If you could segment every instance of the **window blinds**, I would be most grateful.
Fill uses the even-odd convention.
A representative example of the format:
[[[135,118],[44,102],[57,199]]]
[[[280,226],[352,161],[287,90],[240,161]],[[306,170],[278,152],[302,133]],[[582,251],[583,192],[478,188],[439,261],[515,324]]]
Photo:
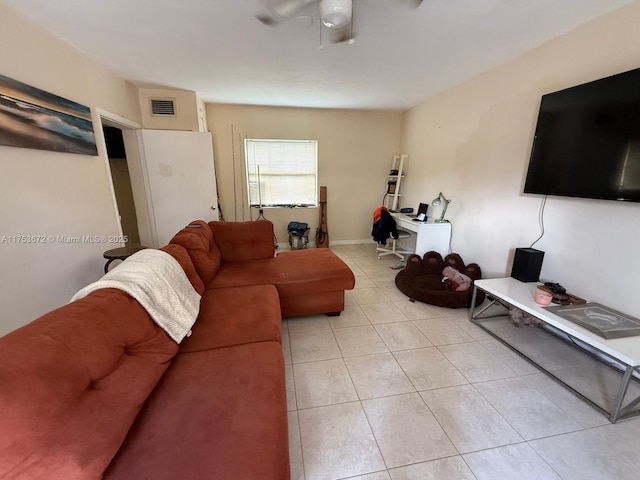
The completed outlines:
[[[279,207],[296,207],[317,206],[317,140],[283,140],[261,139],[245,139],[245,148],[246,166],[249,202],[250,206]]]

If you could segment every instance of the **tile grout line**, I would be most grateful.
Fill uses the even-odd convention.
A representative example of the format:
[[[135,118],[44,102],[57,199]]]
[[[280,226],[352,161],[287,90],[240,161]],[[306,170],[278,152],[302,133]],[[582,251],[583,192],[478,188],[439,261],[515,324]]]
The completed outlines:
[[[365,408],[360,394],[357,389],[351,372],[348,367],[344,354],[338,342],[332,327],[332,331],[335,340],[338,345],[338,348],[342,356],[342,360],[348,375],[357,397],[361,409],[363,413],[368,426],[372,437],[374,441],[380,457],[385,467],[385,470],[388,474],[388,466],[381,449],[378,440],[375,435]],[[363,310],[363,313],[369,322],[371,321]],[[359,303],[355,298],[356,304],[360,307]]]
[[[444,434],[449,440],[451,444],[456,450],[459,454],[459,452],[457,448],[447,433],[429,407],[426,403],[424,399],[420,394],[419,391],[414,383],[407,374],[403,367],[398,361],[394,354],[394,350],[392,350],[377,329],[375,328],[377,324],[372,324],[374,330],[380,338],[389,351],[396,364],[400,367],[400,369],[411,385],[416,392],[388,395],[374,398],[386,398],[398,396],[411,395],[417,394],[419,399],[421,403],[425,406],[441,429]],[[362,408],[375,441],[384,463],[386,467],[387,474],[389,474],[389,467],[383,455],[381,449],[370,422],[369,417],[363,404],[363,400],[361,398],[360,402]],[[410,322],[415,328],[419,328],[413,324],[413,320],[406,317],[406,321]],[[431,342],[427,336],[420,331],[430,344]],[[367,315],[365,311],[364,313],[371,323],[371,319]],[[397,323],[404,323],[402,322],[390,322],[386,324]],[[387,297],[389,302],[394,303],[389,297]],[[347,368],[350,376],[352,375]],[[404,314],[400,309],[400,311],[404,316]],[[360,397],[356,390],[358,397]],[[352,381],[354,380],[350,377]]]

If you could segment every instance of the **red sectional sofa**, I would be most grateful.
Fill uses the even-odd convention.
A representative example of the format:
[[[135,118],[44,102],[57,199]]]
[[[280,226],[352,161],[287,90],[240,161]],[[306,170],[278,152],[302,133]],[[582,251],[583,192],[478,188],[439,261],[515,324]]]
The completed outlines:
[[[163,250],[178,260],[195,290],[202,295],[199,314],[191,334],[179,346],[157,325],[135,299],[119,289],[101,289],[45,315],[0,339],[0,478],[23,479],[206,479],[289,479],[289,469],[285,375],[281,339],[282,316],[340,312],[344,307],[344,290],[354,287],[354,276],[348,267],[328,249],[293,251],[274,256],[273,226],[269,221],[224,223],[197,221],[179,232]]]

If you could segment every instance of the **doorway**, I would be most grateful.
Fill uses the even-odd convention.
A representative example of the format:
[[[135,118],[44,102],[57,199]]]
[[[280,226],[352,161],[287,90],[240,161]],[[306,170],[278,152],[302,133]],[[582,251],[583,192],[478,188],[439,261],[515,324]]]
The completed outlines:
[[[116,126],[104,125],[103,130],[106,146],[107,154],[111,175],[119,216],[123,236],[127,239],[126,246],[135,246],[140,245],[140,237],[138,229],[138,223],[134,201],[132,186],[123,138],[122,130]]]

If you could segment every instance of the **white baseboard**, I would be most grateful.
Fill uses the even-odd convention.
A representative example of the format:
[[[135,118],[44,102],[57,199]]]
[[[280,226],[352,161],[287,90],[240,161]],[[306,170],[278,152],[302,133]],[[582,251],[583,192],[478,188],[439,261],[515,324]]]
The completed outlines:
[[[376,243],[370,239],[362,239],[360,240],[340,240],[330,241],[330,246],[354,245],[369,244],[373,245]],[[289,242],[277,242],[277,251],[286,251],[291,250]],[[307,244],[307,248],[316,248],[315,242],[310,242]]]
[[[371,239],[361,239],[359,240],[340,240],[332,241],[331,240],[330,245],[350,245],[369,244],[375,244],[375,242]]]

